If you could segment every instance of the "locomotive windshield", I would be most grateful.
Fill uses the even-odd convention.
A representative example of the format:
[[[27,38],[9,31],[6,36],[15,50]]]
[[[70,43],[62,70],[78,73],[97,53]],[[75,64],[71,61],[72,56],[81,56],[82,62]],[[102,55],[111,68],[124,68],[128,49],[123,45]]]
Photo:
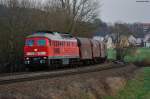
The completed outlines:
[[[26,41],[25,45],[28,46],[33,46],[34,44],[34,40],[26,40]]]
[[[46,44],[46,40],[42,39],[43,40],[38,40],[37,42],[38,46],[45,46]]]

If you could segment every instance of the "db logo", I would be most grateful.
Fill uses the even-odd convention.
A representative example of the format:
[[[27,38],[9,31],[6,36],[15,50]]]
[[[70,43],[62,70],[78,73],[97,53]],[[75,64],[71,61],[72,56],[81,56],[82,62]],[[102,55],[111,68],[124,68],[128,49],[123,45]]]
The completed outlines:
[[[37,50],[39,49],[34,49],[35,52],[39,51]]]

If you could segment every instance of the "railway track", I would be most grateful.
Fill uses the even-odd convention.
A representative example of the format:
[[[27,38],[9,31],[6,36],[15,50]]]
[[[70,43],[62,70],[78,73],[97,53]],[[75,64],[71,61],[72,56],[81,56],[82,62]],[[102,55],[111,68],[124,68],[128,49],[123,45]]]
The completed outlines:
[[[6,76],[7,75],[3,76],[0,76],[0,85],[9,84],[20,82],[28,81],[37,80],[50,78],[59,77],[72,75],[85,73],[94,72],[105,70],[110,69],[116,68],[120,68],[126,66],[125,64],[119,64],[109,63],[105,63],[107,64],[96,65],[85,67],[76,68],[64,70],[51,71],[43,72],[35,72],[37,73],[33,72],[21,73],[16,75],[14,74]]]

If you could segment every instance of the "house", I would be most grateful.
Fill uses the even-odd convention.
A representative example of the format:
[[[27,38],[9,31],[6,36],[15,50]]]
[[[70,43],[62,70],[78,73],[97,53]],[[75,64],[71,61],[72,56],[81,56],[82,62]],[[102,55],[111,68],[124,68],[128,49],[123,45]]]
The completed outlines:
[[[129,44],[132,46],[136,46],[136,41],[137,41],[135,37],[132,35],[130,35],[128,39],[129,40]]]
[[[149,48],[150,48],[150,33],[146,35],[145,36],[143,42],[144,40],[144,47]]]

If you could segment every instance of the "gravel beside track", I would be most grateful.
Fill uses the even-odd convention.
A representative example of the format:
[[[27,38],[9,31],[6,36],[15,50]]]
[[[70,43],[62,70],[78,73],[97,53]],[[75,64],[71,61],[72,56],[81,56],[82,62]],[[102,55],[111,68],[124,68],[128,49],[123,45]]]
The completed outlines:
[[[35,80],[44,79],[56,77],[60,77],[70,75],[80,74],[84,73],[93,72],[101,71],[109,69],[124,67],[127,65],[121,64],[107,63],[105,64],[97,65],[89,66],[85,67],[75,68],[64,70],[51,71],[43,72],[35,72],[37,73],[31,72],[33,73],[29,72],[15,75],[4,76],[0,76],[0,85],[9,84],[19,82],[21,82]]]

